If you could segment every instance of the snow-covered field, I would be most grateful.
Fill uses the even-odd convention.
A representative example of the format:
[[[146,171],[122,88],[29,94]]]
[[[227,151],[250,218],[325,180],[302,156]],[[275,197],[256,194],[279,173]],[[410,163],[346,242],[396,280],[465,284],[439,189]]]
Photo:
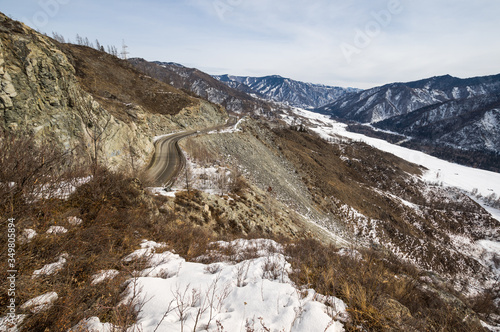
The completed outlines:
[[[310,123],[310,129],[316,132],[322,137],[326,139],[339,136],[366,143],[378,149],[395,155],[403,159],[416,164],[424,166],[427,170],[423,175],[423,179],[431,183],[441,183],[445,186],[456,187],[470,193],[475,190],[484,197],[494,194],[499,198],[500,192],[500,173],[497,173],[465,166],[445,161],[418,151],[402,147],[377,138],[368,137],[364,135],[350,132],[346,130],[347,125],[331,120],[328,116],[300,109],[294,109],[293,112],[297,115],[308,119]],[[489,212],[498,219],[500,211],[490,208]]]
[[[134,303],[142,308],[136,324],[127,330],[132,331],[297,331],[323,332],[344,331],[342,321],[348,319],[345,304],[337,298],[323,296],[310,289],[297,289],[288,276],[290,266],[281,252],[281,245],[271,240],[255,239],[257,240],[237,240],[230,243],[224,242],[217,243],[219,247],[231,247],[238,253],[232,258],[218,256],[223,261],[210,264],[189,262],[169,251],[158,253],[165,246],[151,241],[144,241],[140,249],[126,257],[126,262],[146,256],[150,267],[138,273],[138,277],[129,281],[126,297],[122,303]],[[111,331],[113,325],[101,323],[98,318],[93,317],[80,322],[73,330],[84,327],[92,331],[104,332]],[[237,254],[252,251],[254,258],[247,259]],[[211,255],[222,255],[214,251]]]
[[[291,124],[295,117],[302,117],[308,128],[327,140],[345,138],[366,143],[380,150],[390,153],[410,162],[423,166],[427,169],[421,179],[431,184],[439,184],[444,187],[459,188],[479,204],[494,218],[500,221],[500,210],[487,205],[484,199],[478,199],[478,196],[486,197],[490,196],[499,197],[500,193],[500,173],[492,172],[460,165],[439,159],[421,152],[402,147],[382,140],[347,131],[347,125],[332,120],[327,116],[300,109],[294,109],[292,115],[284,116],[284,120]],[[476,260],[490,269],[493,275],[498,279],[500,272],[496,263],[500,249],[500,243],[491,239],[485,239],[477,241],[473,241],[467,238],[452,236],[454,242],[458,251]],[[492,330],[500,330],[497,328],[488,327]],[[404,202],[408,207],[412,203]]]

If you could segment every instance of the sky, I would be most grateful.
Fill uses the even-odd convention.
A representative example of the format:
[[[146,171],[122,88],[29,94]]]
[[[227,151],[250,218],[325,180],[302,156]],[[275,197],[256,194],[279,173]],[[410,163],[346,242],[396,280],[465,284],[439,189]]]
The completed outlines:
[[[246,76],[278,75],[307,82],[364,89],[393,82],[405,82],[447,74],[462,78],[500,74],[500,19],[500,0],[234,0],[84,0],[0,0],[0,11],[7,15],[51,36],[54,31],[75,42],[77,34],[105,45],[115,45],[120,51],[124,40],[131,57],[178,63],[197,68],[210,74],[228,74]]]

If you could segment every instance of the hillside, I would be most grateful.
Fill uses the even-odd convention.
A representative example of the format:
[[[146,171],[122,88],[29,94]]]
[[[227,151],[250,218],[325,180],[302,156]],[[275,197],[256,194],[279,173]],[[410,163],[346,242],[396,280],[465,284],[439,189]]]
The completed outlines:
[[[136,58],[128,62],[88,47],[60,43],[0,14],[0,91],[2,126],[0,134],[0,216],[3,235],[0,239],[0,277],[9,282],[0,283],[0,330],[39,332],[128,331],[329,331],[483,331],[500,327],[499,245],[500,235],[498,174],[451,164],[405,148],[346,131],[345,126],[323,115],[265,101],[229,87],[199,71],[170,63],[150,63]],[[192,131],[161,157],[182,169],[167,187],[151,187],[143,178],[143,169],[155,153],[153,140],[179,131]],[[173,159],[172,151],[183,152]],[[234,106],[231,118],[227,109]]]
[[[227,86],[209,75],[194,68],[188,68],[178,64],[159,62],[149,62],[142,59],[135,58],[128,60],[134,67],[145,74],[155,78],[161,81],[205,99],[209,101],[223,106],[229,111],[237,113],[250,113],[263,114],[267,116],[273,116],[274,111],[277,106],[255,97],[249,95],[250,91],[249,89],[241,91]]]
[[[409,83],[394,83],[346,96],[331,104],[318,109],[319,113],[330,115],[334,118],[371,124],[375,127],[402,135],[401,140],[405,146],[425,151],[446,159],[491,170],[498,171],[500,147],[499,135],[500,131],[500,75],[465,79],[460,79],[449,76],[436,77]],[[380,133],[372,132],[371,135],[384,136]],[[365,128],[364,132],[370,131]]]
[[[91,144],[96,130],[100,131],[99,158],[116,168],[125,166],[123,154],[130,155],[130,144],[136,147],[131,158],[137,159],[135,164],[140,165],[146,163],[153,148],[152,141],[153,136],[187,127],[205,127],[210,124],[222,123],[227,115],[218,107],[191,96],[166,84],[145,76],[131,67],[127,62],[87,47],[60,44],[1,14],[0,19],[0,59],[2,87],[1,93],[1,130],[12,130],[19,133],[32,134],[38,142],[47,141],[71,151],[74,157],[84,163],[95,153],[82,147]]]

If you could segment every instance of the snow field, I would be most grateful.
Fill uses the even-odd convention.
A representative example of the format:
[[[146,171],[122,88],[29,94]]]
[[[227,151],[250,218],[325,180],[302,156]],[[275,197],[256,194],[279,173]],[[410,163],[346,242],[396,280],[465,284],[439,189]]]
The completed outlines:
[[[144,242],[142,248],[129,255],[125,259],[147,257],[150,267],[137,273],[138,277],[130,280],[122,303],[133,303],[141,310],[136,324],[127,330],[132,331],[284,331],[297,332],[301,331],[336,332],[344,331],[342,322],[348,319],[345,304],[337,298],[322,296],[311,289],[301,290],[294,286],[288,276],[290,265],[280,251],[281,246],[274,241],[258,239],[259,240],[238,240],[231,243],[217,242],[218,247],[230,246],[238,252],[249,250],[257,257],[240,261],[236,263],[227,261],[208,264],[189,262],[169,251],[156,254],[155,249],[163,246],[153,242]],[[98,319],[94,317],[80,322],[79,326],[85,326],[99,332],[109,331],[112,326],[100,323]],[[210,256],[203,256],[199,260],[205,260]],[[214,250],[211,255],[218,255]],[[218,258],[226,258],[221,254]]]
[[[267,252],[264,247],[280,248],[279,244],[264,240],[238,240],[230,245],[243,250],[247,247],[261,247],[256,252],[260,257],[242,261],[236,264],[228,262],[216,263],[209,265],[187,262],[179,256],[169,252],[151,255],[150,261],[154,266],[142,271],[136,285],[131,281],[127,300],[132,298],[134,288],[142,290],[140,296],[145,303],[137,324],[146,332],[155,329],[169,331],[192,330],[196,328],[214,331],[222,328],[226,331],[244,331],[248,328],[253,328],[258,331],[268,328],[274,331],[344,331],[341,323],[333,320],[327,313],[328,309],[325,304],[315,301],[315,292],[309,289],[306,294],[294,287],[288,277],[290,266],[282,254]],[[332,316],[345,313],[345,305],[336,298],[337,309],[330,309]],[[170,306],[171,312],[165,315]]]
[[[383,140],[365,136],[365,135],[349,132],[345,129],[347,125],[331,120],[328,116],[300,109],[293,109],[294,113],[299,116],[307,118],[311,123],[311,129],[325,139],[334,136],[342,136],[357,141],[363,142],[383,151],[388,152],[410,162],[423,166],[428,169],[423,175],[423,179],[431,183],[442,182],[445,186],[457,187],[471,193],[476,188],[480,194],[486,197],[494,193],[498,196],[500,193],[500,173],[492,172],[460,165],[445,161],[418,151],[413,150],[389,143]]]

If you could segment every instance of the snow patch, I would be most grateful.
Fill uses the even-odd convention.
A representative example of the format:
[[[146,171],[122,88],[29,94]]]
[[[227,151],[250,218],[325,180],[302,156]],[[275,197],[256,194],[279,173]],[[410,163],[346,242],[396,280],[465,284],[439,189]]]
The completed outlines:
[[[34,278],[46,275],[51,275],[57,272],[62,269],[67,260],[66,259],[68,258],[68,254],[65,253],[60,256],[59,257],[57,262],[45,265],[40,269],[33,272],[32,278]]]
[[[48,234],[62,234],[67,233],[68,230],[64,227],[60,226],[50,226],[48,230],[45,232]]]
[[[35,230],[31,229],[24,229],[22,233],[21,234],[21,241],[24,243],[28,243],[34,238],[37,236],[37,232]]]
[[[252,252],[255,258],[238,261],[229,261],[207,264],[188,262],[172,252],[155,253],[151,251],[165,245],[145,240],[140,248],[127,257],[138,257],[147,253],[149,248],[148,263],[150,267],[138,273],[139,277],[129,280],[123,303],[131,303],[143,305],[136,324],[130,328],[145,331],[191,331],[199,329],[210,331],[241,331],[251,329],[258,331],[300,331],[337,332],[344,331],[343,324],[348,318],[345,304],[338,298],[322,296],[311,289],[307,290],[296,288],[288,277],[290,266],[282,252],[282,246],[271,240],[256,239],[213,243],[223,252],[225,248],[231,247],[236,253]],[[80,322],[79,326],[93,327],[97,331],[108,331],[112,326],[105,326],[96,317]]]
[[[154,255],[157,249],[163,249],[167,247],[168,246],[164,243],[157,243],[153,241],[149,241],[143,240],[141,244],[141,249],[139,249],[130,254],[124,258],[123,257],[123,261],[127,263],[142,258],[146,258],[151,256]]]
[[[73,216],[67,218],[68,223],[73,226],[78,226],[82,224],[83,222],[84,221],[80,218]]]
[[[19,307],[24,310],[28,310],[34,314],[44,311],[48,310],[58,298],[58,294],[55,292],[49,292],[29,300]]]
[[[110,323],[101,323],[99,318],[97,317],[91,317],[87,319],[84,319],[81,321],[75,326],[68,331],[69,332],[78,332],[82,331],[99,332],[109,332],[120,331],[119,327],[117,327]]]
[[[116,270],[112,269],[110,270],[102,270],[92,276],[91,279],[92,279],[91,284],[94,285],[98,284],[108,279],[112,279],[116,277],[120,272]]]

